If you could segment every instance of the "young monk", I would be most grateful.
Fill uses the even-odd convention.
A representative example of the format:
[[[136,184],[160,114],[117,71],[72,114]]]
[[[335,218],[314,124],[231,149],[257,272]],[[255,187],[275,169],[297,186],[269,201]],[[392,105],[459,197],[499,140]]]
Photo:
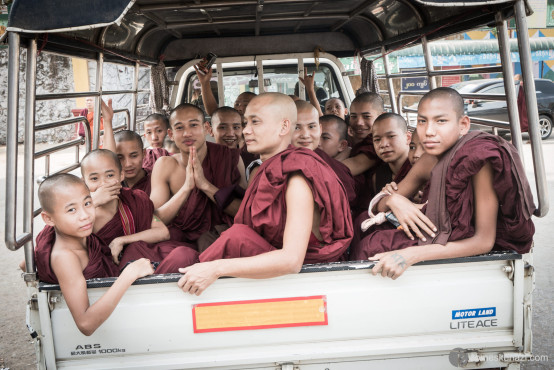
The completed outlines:
[[[127,130],[123,130],[116,133],[114,137],[116,144],[116,148],[115,152],[121,164],[124,176],[122,185],[129,188],[143,191],[150,196],[151,188],[151,168],[144,167],[144,157],[145,151],[142,140],[139,134],[133,131]]]
[[[370,201],[373,196],[371,181],[373,170],[381,161],[375,151],[371,130],[375,120],[384,110],[384,103],[382,98],[378,94],[365,92],[359,95],[353,100],[350,109],[350,124],[349,128],[354,144],[350,153],[350,158],[344,160],[343,163],[348,166],[356,180],[356,186],[358,190],[358,196],[353,209],[355,215],[366,212]]]
[[[319,147],[321,135],[321,127],[317,110],[310,103],[300,100],[295,102],[297,110],[297,119],[296,126],[292,135],[292,145],[296,147],[304,147],[314,151],[331,167],[341,181],[346,190],[349,202],[353,202],[356,197],[355,181],[351,174],[349,169],[344,164],[330,156]]]
[[[195,244],[201,235],[214,229],[216,225],[226,224],[230,226],[240,204],[241,192],[246,186],[244,165],[238,151],[232,150],[225,146],[205,141],[208,123],[204,121],[204,112],[192,104],[181,104],[171,112],[169,135],[179,147],[180,155],[159,158],[153,169],[151,198],[156,209],[157,214],[163,222],[170,226],[171,240],[175,240]]]
[[[323,115],[319,120],[322,132],[319,147],[329,156],[339,161],[349,158],[351,148],[348,145],[347,135],[348,127],[345,121],[339,117],[334,115]]]
[[[458,92],[450,88],[438,88],[425,95],[419,102],[417,132],[426,152],[414,165],[413,169],[398,186],[398,191],[382,199],[377,206],[380,211],[391,210],[397,218],[401,227],[392,230],[376,231],[364,238],[357,249],[353,250],[352,258],[379,260],[371,272],[396,279],[411,265],[420,261],[468,256],[489,252],[494,247],[514,250],[520,254],[530,251],[534,229],[531,217],[534,211],[532,195],[519,157],[514,147],[501,138],[478,131],[469,133],[470,119],[464,113],[463,99]],[[428,202],[423,212],[408,200],[426,180],[430,180]]]
[[[169,122],[166,116],[162,114],[153,113],[146,118],[144,122],[144,136],[150,145],[149,145],[148,149],[160,148],[164,148],[164,140],[167,134],[167,131],[169,127]]]
[[[239,149],[239,146],[242,140],[242,132],[243,128],[242,123],[242,116],[236,109],[229,107],[219,107],[213,113],[211,119],[211,124],[208,128],[209,133],[215,140],[216,144],[224,145],[232,149]],[[240,148],[240,155],[246,168],[253,161],[259,158],[259,156],[249,153],[245,145]]]
[[[408,156],[409,160],[412,165],[413,166],[415,162],[417,162],[425,152],[425,150],[416,130],[416,131],[412,132],[409,148],[409,152]]]
[[[104,148],[118,154],[118,146],[121,147],[116,142],[113,130],[113,114],[114,116],[111,98],[106,105],[102,100],[102,115],[105,121],[104,134]],[[158,157],[171,155],[167,150],[161,147],[152,147],[142,151],[143,145],[142,140],[139,135],[137,142],[141,149],[141,167],[150,172]],[[165,123],[163,121],[164,115],[154,114],[148,117],[145,125],[153,125],[158,128],[157,131],[161,131],[160,127]],[[129,174],[129,177],[135,177],[135,179],[130,179],[131,183],[140,181],[143,176],[141,176],[142,172],[137,164],[133,169],[127,168],[134,172]],[[128,134],[131,131],[127,131],[122,138],[126,141],[134,140],[135,139]],[[149,135],[150,138],[155,137],[159,138],[161,134],[153,133]]]
[[[96,214],[93,231],[110,248],[114,262],[122,268],[130,261],[142,256],[149,256],[152,261],[161,262],[157,270],[158,273],[176,272],[176,263],[193,263],[197,254],[193,249],[186,247],[184,243],[162,244],[163,250],[150,245],[169,240],[170,236],[168,229],[154,214],[154,206],[144,191],[125,188],[120,188],[119,194],[114,196],[109,192],[112,186],[120,184],[124,178],[120,161],[114,153],[106,149],[100,149],[88,153],[81,162],[81,170],[83,178],[92,193]],[[180,246],[184,249],[173,253],[176,248]]]
[[[407,129],[407,124],[403,117],[394,113],[384,113],[378,117],[375,121],[372,129],[373,133],[373,144],[378,156],[383,162],[375,168],[375,171],[372,177],[372,185],[374,194],[378,193],[387,184],[392,182],[399,183],[407,174],[411,168],[411,164],[409,158],[411,134]]]
[[[312,150],[290,147],[291,136],[297,114],[295,105],[291,98],[281,93],[267,93],[254,98],[246,109],[247,124],[243,132],[249,151],[260,154],[262,164],[248,188],[240,209],[235,218],[235,224],[228,230],[200,256],[200,263],[181,270],[184,275],[177,284],[186,292],[199,295],[220,276],[229,276],[255,278],[268,278],[290,273],[297,273],[304,263],[339,261],[352,237],[352,223],[348,208],[348,200],[344,189],[334,172]]]
[[[42,209],[41,215],[46,225],[37,237],[35,256],[38,276],[41,281],[59,284],[64,298],[78,328],[86,336],[92,335],[95,331],[111,314],[127,289],[135,280],[153,273],[153,267],[148,259],[142,258],[130,264],[121,274],[104,295],[91,306],[88,298],[86,280],[95,278],[114,277],[119,276],[119,267],[113,263],[109,248],[92,233],[95,220],[95,210],[89,190],[80,178],[69,174],[57,174],[49,177],[41,183],[38,192],[39,199]]]

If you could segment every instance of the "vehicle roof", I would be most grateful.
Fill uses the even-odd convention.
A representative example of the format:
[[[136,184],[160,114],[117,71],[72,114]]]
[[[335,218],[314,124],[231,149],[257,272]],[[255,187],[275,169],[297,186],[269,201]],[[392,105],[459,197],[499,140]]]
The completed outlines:
[[[8,31],[22,32],[23,39],[41,34],[38,40],[41,49],[94,59],[98,50],[105,50],[105,59],[126,62],[137,59],[149,63],[155,63],[162,57],[167,65],[181,65],[185,62],[211,52],[221,57],[264,54],[313,52],[317,47],[336,56],[352,56],[356,49],[364,53],[380,52],[382,48],[393,50],[416,41],[424,34],[430,40],[478,27],[494,24],[495,13],[502,12],[506,18],[512,16],[514,1],[505,0],[452,2],[440,0],[429,1],[417,0],[319,0],[229,0],[225,1],[207,0],[186,1],[178,0],[54,0],[48,1],[14,0],[10,10]]]

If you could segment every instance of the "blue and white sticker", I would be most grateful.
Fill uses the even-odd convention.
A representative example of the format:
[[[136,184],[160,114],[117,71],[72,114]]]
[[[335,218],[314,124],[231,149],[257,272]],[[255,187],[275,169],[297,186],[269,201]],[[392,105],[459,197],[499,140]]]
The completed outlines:
[[[452,310],[452,320],[469,319],[487,317],[496,317],[496,307],[489,307],[487,308],[478,308],[458,310]]]

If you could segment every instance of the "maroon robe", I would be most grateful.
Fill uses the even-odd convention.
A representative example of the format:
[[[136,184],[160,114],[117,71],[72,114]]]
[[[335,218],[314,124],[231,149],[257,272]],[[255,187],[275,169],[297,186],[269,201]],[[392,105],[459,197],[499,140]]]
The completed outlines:
[[[373,181],[372,183],[373,193],[376,194],[380,192],[384,186],[391,182],[400,183],[405,177],[408,173],[412,166],[408,158],[407,158],[403,164],[399,171],[394,178],[392,177],[393,173],[390,167],[387,163],[383,162],[377,167],[375,173],[376,179],[375,184],[375,188],[373,188]]]
[[[93,234],[86,238],[87,252],[89,261],[83,272],[85,279],[112,277],[117,277],[119,274],[119,267],[113,262],[110,250],[102,241]],[[35,258],[39,280],[44,282],[58,284],[58,280],[51,267],[50,262],[50,258],[56,237],[55,229],[47,225],[37,236],[36,241]]]
[[[142,167],[151,172],[157,159],[163,156],[171,156],[171,152],[170,154],[166,149],[162,148],[154,148],[150,149],[145,149],[145,154],[143,160]]]
[[[126,188],[121,188],[118,200],[128,207],[133,218],[132,222],[134,227],[134,234],[151,228],[152,220],[152,216],[154,212],[154,207],[152,202],[147,195],[143,191]],[[125,235],[124,226],[122,220],[122,214],[118,210],[111,220],[106,223],[101,229],[96,232],[96,235],[102,240],[104,244],[109,245],[114,239]]]
[[[145,168],[142,169],[145,171],[145,176],[138,181],[131,189],[136,190],[141,190],[147,194],[149,196],[151,192],[151,170],[149,170]],[[128,187],[125,181],[122,181],[122,186]]]
[[[524,132],[528,132],[529,126],[528,121],[527,108],[525,98],[525,94],[523,84],[521,81],[519,85],[519,90],[517,100],[518,114],[519,112],[520,128],[522,133]]]
[[[449,219],[451,233],[446,237],[448,242],[466,239],[474,235],[475,231],[474,218],[474,192],[472,184],[472,177],[479,172],[486,163],[491,163],[493,170],[493,186],[499,202],[496,230],[496,237],[494,249],[507,249],[522,253],[529,252],[534,234],[534,225],[531,218],[534,209],[530,188],[522,168],[521,161],[515,149],[501,138],[481,132],[472,132],[465,143],[457,148],[448,166],[445,178],[437,171],[438,163],[431,174],[428,198],[430,202],[440,202],[437,192],[433,190],[433,182],[444,180],[446,215],[434,222],[439,229],[437,237],[446,232],[440,225]],[[410,240],[403,231],[390,228],[386,230],[375,230],[351,250],[351,260],[365,259],[379,253],[418,245],[418,240]],[[433,220],[429,213],[432,207],[428,205],[424,210],[425,214]],[[434,238],[427,237],[428,241]],[[443,159],[449,154],[445,153]]]
[[[223,224],[232,225],[233,221],[233,217],[224,212],[224,206],[214,203],[205,193],[195,187],[191,192],[188,199],[181,207],[170,226],[171,240],[176,240],[186,242],[194,242],[204,233],[211,230],[216,225]],[[222,145],[206,142],[207,148],[207,155],[202,164],[204,175],[207,180],[216,187],[223,191],[236,186],[240,183],[241,175],[237,167],[239,159],[239,151],[231,149]]]
[[[352,205],[356,198],[356,186],[354,178],[351,173],[350,169],[340,161],[337,160],[329,156],[329,155],[319,148],[315,148],[315,153],[319,155],[334,171],[345,188],[349,202]]]
[[[387,163],[383,162],[375,169],[376,181],[376,189],[372,190],[375,195],[380,192],[384,186],[392,181],[399,183],[403,180],[411,168],[412,166],[408,158],[406,160],[396,176],[393,179],[390,167]],[[362,239],[375,230],[375,226],[369,229],[365,232],[361,230],[361,225],[368,217],[368,210],[366,209],[356,216],[354,220],[354,236],[350,248],[355,249]],[[371,187],[373,188],[373,183]]]
[[[373,143],[373,137],[370,133],[364,140],[354,145],[350,153],[350,158],[354,157],[360,154],[363,154],[371,160],[377,161],[376,165],[366,171],[365,172],[354,177],[356,185],[356,189],[357,197],[353,204],[352,211],[355,216],[367,209],[371,200],[374,196],[372,184],[372,176],[376,168],[382,161],[377,155]]]
[[[235,219],[235,224],[221,235],[213,244],[200,255],[201,262],[225,258],[251,256],[282,248],[286,214],[285,193],[288,179],[291,174],[301,172],[308,183],[320,212],[320,231],[322,238],[321,243],[312,235],[308,244],[304,263],[318,263],[338,261],[346,250],[352,237],[353,229],[346,190],[332,169],[312,150],[290,146],[286,150],[263,162],[248,188]]]

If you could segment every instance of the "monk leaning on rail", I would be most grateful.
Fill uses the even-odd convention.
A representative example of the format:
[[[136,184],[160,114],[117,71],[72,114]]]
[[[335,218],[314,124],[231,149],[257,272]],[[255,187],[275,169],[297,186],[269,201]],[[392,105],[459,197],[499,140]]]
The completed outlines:
[[[71,174],[60,174],[49,177],[41,183],[38,192],[39,199],[42,209],[41,215],[47,226],[37,235],[35,254],[38,276],[41,281],[59,284],[66,303],[79,330],[86,335],[91,335],[111,314],[127,289],[136,279],[152,274],[154,271],[149,259],[142,258],[128,265],[115,282],[94,304],[90,305],[86,280],[94,278],[115,277],[119,276],[119,269],[112,259],[110,250],[99,238],[92,234],[96,213],[89,190],[82,180]]]
[[[494,248],[514,250],[519,253],[527,253],[530,249],[534,232],[534,227],[531,217],[535,209],[530,188],[518,154],[512,145],[499,137],[478,131],[469,133],[470,119],[464,113],[463,99],[458,92],[450,88],[438,88],[427,93],[421,100],[418,107],[417,133],[426,152],[415,164],[404,180],[398,184],[397,189],[378,203],[378,210],[383,211],[391,210],[398,219],[400,226],[396,229],[376,231],[365,238],[351,253],[352,259],[370,259],[379,261],[373,268],[373,274],[397,278],[411,265],[420,261],[468,256],[486,253]],[[409,201],[408,197],[413,196],[429,180],[428,203],[423,210]]]
[[[353,231],[346,191],[331,168],[316,154],[309,149],[290,146],[297,115],[295,104],[289,96],[278,93],[267,93],[254,98],[246,109],[247,124],[243,131],[249,151],[260,155],[262,163],[250,183],[231,228],[223,233],[209,248],[199,256],[201,263],[179,270],[185,275],[177,282],[182,291],[199,295],[220,276],[229,276],[253,278],[268,278],[298,272],[304,263],[311,263],[339,261],[348,247]]]

